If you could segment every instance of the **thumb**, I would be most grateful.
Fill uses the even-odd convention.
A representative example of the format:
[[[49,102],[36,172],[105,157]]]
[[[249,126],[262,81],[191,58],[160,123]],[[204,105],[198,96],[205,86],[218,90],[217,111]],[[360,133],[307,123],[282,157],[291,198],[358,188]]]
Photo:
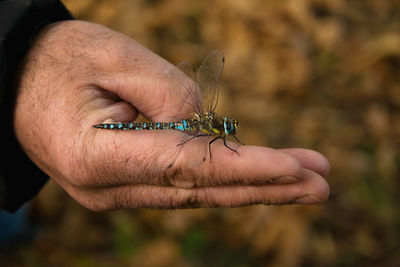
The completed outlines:
[[[128,104],[147,119],[151,121],[160,121],[171,120],[171,118],[184,117],[191,113],[194,105],[187,89],[190,83],[195,83],[190,78],[173,65],[153,52],[142,46],[132,39],[125,37],[124,42],[121,42],[119,49],[123,51],[125,58],[117,60],[115,64],[110,64],[109,68],[102,72],[108,74],[100,76],[97,82],[98,86],[117,96],[116,101]],[[108,118],[105,116],[98,118],[100,122]],[[119,118],[125,116],[116,116]],[[130,119],[134,120],[135,116]],[[115,57],[119,57],[118,53]]]

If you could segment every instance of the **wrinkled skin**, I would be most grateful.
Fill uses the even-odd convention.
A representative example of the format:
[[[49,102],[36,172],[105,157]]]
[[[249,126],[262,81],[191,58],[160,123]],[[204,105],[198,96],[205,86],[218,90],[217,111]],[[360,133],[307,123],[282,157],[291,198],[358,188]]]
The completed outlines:
[[[99,25],[80,21],[67,21],[49,25],[42,30],[21,66],[14,122],[17,138],[28,155],[36,164],[82,205],[92,210],[99,211],[123,208],[147,207],[154,208],[230,207],[258,204],[318,204],[324,202],[329,194],[329,187],[324,178],[328,174],[329,164],[325,157],[315,151],[303,149],[289,149],[279,150],[256,146],[239,146],[240,156],[224,147],[222,141],[213,142],[213,163],[205,162],[198,166],[185,165],[186,154],[173,149],[164,155],[162,149],[155,150],[154,140],[161,138],[158,143],[176,144],[176,134],[163,135],[156,131],[121,131],[99,130],[90,126],[107,120],[118,121],[134,121],[139,113],[152,121],[163,121],[170,116],[171,110],[185,101],[184,94],[170,92],[171,75],[184,75],[174,69],[173,65],[126,36]],[[173,163],[169,169],[168,153],[179,153]]]

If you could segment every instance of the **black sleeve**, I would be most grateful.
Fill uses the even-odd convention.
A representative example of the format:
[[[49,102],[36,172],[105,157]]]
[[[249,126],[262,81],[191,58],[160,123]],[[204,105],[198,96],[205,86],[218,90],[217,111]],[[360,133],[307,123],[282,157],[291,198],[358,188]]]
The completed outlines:
[[[22,150],[15,136],[13,129],[13,111],[15,99],[15,89],[14,82],[17,68],[19,63],[27,51],[36,33],[44,26],[50,23],[58,21],[72,19],[72,17],[60,1],[56,0],[6,0],[0,2],[0,110],[1,114],[0,141],[1,148],[0,153],[1,157],[0,164],[0,208],[13,212],[17,210],[23,203],[29,200],[37,194],[48,178],[26,155]]]

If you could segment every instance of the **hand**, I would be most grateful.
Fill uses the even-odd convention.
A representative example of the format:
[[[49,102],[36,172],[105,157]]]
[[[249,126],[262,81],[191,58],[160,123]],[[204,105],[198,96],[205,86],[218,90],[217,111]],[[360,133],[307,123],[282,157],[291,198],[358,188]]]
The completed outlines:
[[[225,147],[221,141],[212,144],[213,162],[190,167],[186,162],[187,154],[179,152],[178,148],[167,153],[179,153],[170,168],[167,155],[153,146],[155,139],[175,147],[179,133],[166,134],[158,131],[115,131],[94,129],[92,125],[103,122],[108,119],[116,121],[134,121],[140,113],[151,121],[165,121],[176,107],[188,100],[178,90],[171,91],[171,74],[180,75],[179,79],[187,79],[182,73],[176,71],[174,66],[129,38],[99,25],[80,21],[67,21],[50,25],[43,29],[22,64],[20,72],[14,122],[17,137],[29,157],[76,200],[87,208],[98,211],[111,209],[145,207],[156,208],[231,207],[255,204],[282,204],[291,203],[316,204],[327,200],[329,188],[324,178],[328,173],[329,165],[326,159],[317,152],[301,149],[276,150],[264,147],[242,146],[238,148],[239,156]]]

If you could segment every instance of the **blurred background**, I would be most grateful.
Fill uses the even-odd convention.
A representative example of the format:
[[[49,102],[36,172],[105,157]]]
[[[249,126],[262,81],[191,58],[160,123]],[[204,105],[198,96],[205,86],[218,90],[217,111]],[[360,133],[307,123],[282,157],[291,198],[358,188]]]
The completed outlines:
[[[220,114],[229,114],[240,121],[239,138],[247,144],[276,147],[303,147],[316,150],[326,155],[332,165],[328,179],[332,194],[326,204],[319,206],[258,206],[230,209],[205,209],[174,211],[162,211],[141,209],[100,213],[91,212],[80,206],[55,184],[50,182],[32,202],[29,209],[30,234],[1,248],[0,262],[7,266],[400,266],[400,182],[399,178],[400,160],[400,1],[292,0],[285,1],[239,0],[222,1],[170,0],[65,0],[64,2],[76,18],[98,23],[130,36],[143,45],[175,64],[185,59],[197,67],[206,54],[215,48],[223,51],[227,60],[222,78],[219,107]]]

